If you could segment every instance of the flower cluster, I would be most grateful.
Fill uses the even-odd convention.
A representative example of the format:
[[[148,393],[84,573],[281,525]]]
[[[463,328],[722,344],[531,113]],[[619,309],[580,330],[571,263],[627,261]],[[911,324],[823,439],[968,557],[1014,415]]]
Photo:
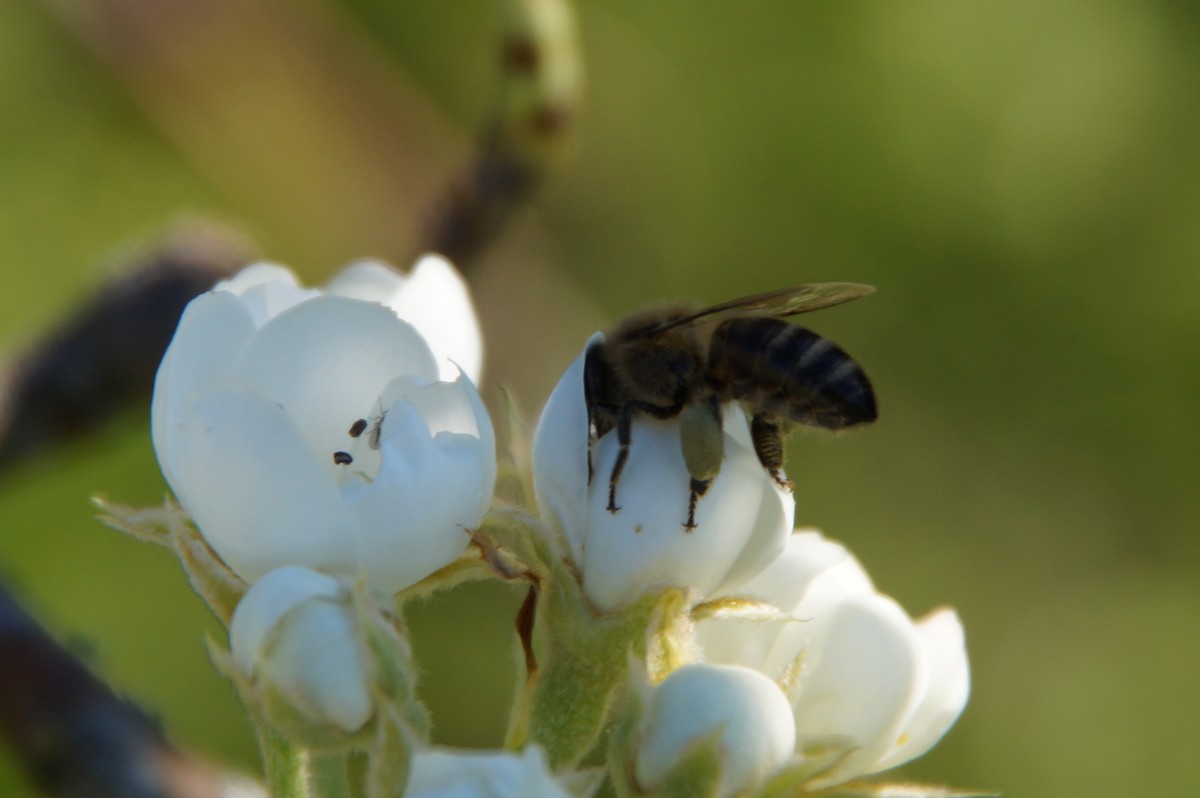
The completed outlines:
[[[377,262],[354,263],[321,290],[305,288],[281,265],[255,264],[191,302],[159,369],[152,406],[152,435],[161,468],[182,510],[114,513],[121,528],[174,547],[197,590],[230,627],[230,650],[213,652],[261,727],[269,766],[307,752],[355,772],[352,795],[585,796],[606,781],[621,796],[797,794],[837,785],[899,765],[925,752],[950,728],[965,706],[970,682],[961,624],[949,608],[916,621],[878,590],[852,554],[814,531],[793,531],[795,506],[781,474],[773,474],[758,460],[745,411],[733,402],[708,415],[720,466],[699,497],[681,443],[689,417],[632,416],[630,445],[592,422],[586,376],[587,352],[605,341],[596,334],[553,390],[536,428],[527,478],[539,508],[492,508],[498,457],[491,421],[475,387],[483,361],[479,327],[464,283],[449,262],[430,254],[404,276]],[[524,581],[530,594],[517,625],[529,666],[514,707],[504,752],[462,752],[430,746],[428,714],[415,696],[419,673],[395,601],[470,577]],[[319,795],[330,774],[315,767],[276,772],[268,768],[269,787],[278,795]],[[606,772],[580,766],[599,745],[609,749]],[[151,516],[167,530],[157,537],[147,530]],[[610,497],[620,470],[620,506]]]
[[[943,736],[964,709],[969,689],[969,673],[961,623],[952,609],[939,609],[915,623],[893,599],[876,591],[859,562],[840,545],[809,529],[791,535],[785,552],[737,593],[783,611],[780,617],[748,619],[732,613],[699,621],[695,631],[702,664],[692,665],[691,682],[703,679],[710,687],[686,701],[678,701],[670,708],[650,713],[646,732],[651,738],[669,740],[677,749],[720,724],[732,729],[750,714],[756,729],[776,747],[761,746],[753,753],[763,758],[766,750],[785,751],[773,764],[796,758],[798,766],[829,757],[815,783],[827,786],[894,767],[925,753]],[[765,682],[779,687],[751,710],[752,701],[736,699],[745,684]],[[656,688],[655,694],[681,690],[673,684],[685,671],[680,668]],[[758,714],[772,717],[773,723],[756,722]]]

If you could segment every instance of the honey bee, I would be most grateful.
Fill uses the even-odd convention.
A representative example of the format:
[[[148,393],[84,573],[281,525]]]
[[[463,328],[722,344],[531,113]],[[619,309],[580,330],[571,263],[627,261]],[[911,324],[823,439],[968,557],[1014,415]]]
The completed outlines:
[[[629,453],[632,420],[640,413],[659,419],[680,418],[682,454],[690,476],[690,493],[685,530],[694,530],[696,505],[719,472],[724,453],[721,405],[737,400],[750,416],[750,434],[758,459],[780,486],[792,487],[783,475],[783,438],[798,424],[836,430],[871,423],[878,417],[873,389],[863,369],[833,341],[783,320],[787,317],[847,302],[874,292],[872,286],[850,283],[815,283],[744,297],[702,309],[684,305],[653,308],[628,317],[607,334],[605,342],[589,349],[585,357],[585,394],[594,441],[615,428],[620,448],[609,477],[608,512],[617,513],[617,486]]]

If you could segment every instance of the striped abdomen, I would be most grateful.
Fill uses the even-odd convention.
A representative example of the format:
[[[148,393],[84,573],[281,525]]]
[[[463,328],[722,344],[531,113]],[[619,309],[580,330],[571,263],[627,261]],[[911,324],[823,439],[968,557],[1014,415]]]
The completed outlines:
[[[871,422],[877,418],[875,397],[869,381],[861,367],[833,342],[805,329],[771,317],[735,317],[722,322],[713,332],[709,350],[708,380],[722,401],[739,400],[750,406],[755,414],[765,413],[803,424],[831,429],[838,429]]]

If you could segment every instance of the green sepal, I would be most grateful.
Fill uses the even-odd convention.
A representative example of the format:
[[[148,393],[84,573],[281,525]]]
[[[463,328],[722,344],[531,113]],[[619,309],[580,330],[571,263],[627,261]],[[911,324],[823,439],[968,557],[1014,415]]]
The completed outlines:
[[[360,583],[352,592],[352,606],[362,634],[361,640],[371,669],[370,685],[377,708],[384,706],[394,707],[396,712],[387,716],[402,725],[410,745],[428,743],[430,725],[428,713],[417,697],[418,670],[412,654],[411,646],[402,631],[400,618],[371,599],[364,584]]]
[[[417,744],[405,714],[394,706],[385,706],[378,710],[375,738],[367,753],[367,764],[364,778],[365,794],[371,798],[389,798],[401,796],[408,781],[412,757]]]
[[[784,621],[796,621],[795,617],[770,603],[747,597],[729,596],[701,602],[692,608],[691,615],[693,621],[712,620]]]
[[[814,781],[828,775],[844,762],[857,748],[852,741],[845,738],[831,738],[827,741],[807,744],[803,751],[778,768],[754,794],[755,798],[787,798],[791,796],[808,795],[813,792],[807,787]]]
[[[717,795],[724,765],[720,744],[722,729],[716,729],[710,733],[699,737],[692,741],[669,772],[653,790],[643,794],[657,798],[710,798]]]
[[[498,392],[498,412],[493,415],[497,436],[497,458],[498,472],[494,495],[499,502],[518,507],[531,507],[535,504],[532,474],[530,445],[532,434],[511,390],[501,387]]]
[[[99,497],[93,497],[92,502],[102,513],[97,518],[109,527],[126,533],[138,540],[170,548],[175,552],[192,588],[204,601],[222,623],[228,626],[237,605],[249,586],[230,569],[211,548],[179,505],[168,497],[162,507],[136,508],[109,502]]]

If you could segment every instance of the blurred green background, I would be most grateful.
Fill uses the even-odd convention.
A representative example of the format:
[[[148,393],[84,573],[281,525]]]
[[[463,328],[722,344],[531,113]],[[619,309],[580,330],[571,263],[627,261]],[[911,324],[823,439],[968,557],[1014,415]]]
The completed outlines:
[[[1197,412],[1200,399],[1200,10],[1188,4],[1152,0],[858,3],[682,3],[615,0],[578,3],[588,91],[572,154],[481,260],[473,276],[489,339],[488,391],[511,384],[531,417],[586,334],[650,300],[680,296],[710,302],[797,282],[851,280],[877,285],[875,297],[804,319],[860,359],[880,394],[881,422],[847,436],[795,435],[789,448],[799,519],[849,543],[878,583],[915,614],[952,603],[965,620],[975,688],[965,715],[939,747],[904,775],[1025,797],[1193,794],[1200,779],[1200,561]],[[463,164],[493,102],[495,11],[489,2],[420,3],[377,0],[147,3],[130,0],[0,3],[0,340],[13,355],[100,283],[114,254],[161,231],[185,211],[219,216],[242,227],[267,255],[320,282],[347,260],[366,255],[407,258],[431,203]],[[73,643],[111,684],[160,715],[172,738],[212,759],[248,770],[257,766],[251,736],[230,690],[211,673],[201,636],[217,632],[170,557],[99,526],[86,499],[96,492],[126,503],[156,503],[164,492],[141,409],[84,443],[32,461],[0,482],[0,566],[5,580],[58,636]],[[519,597],[502,586],[456,590],[417,609],[412,621],[441,741],[477,746],[498,744],[513,668],[511,621]],[[0,753],[0,794],[26,794],[10,763]]]

